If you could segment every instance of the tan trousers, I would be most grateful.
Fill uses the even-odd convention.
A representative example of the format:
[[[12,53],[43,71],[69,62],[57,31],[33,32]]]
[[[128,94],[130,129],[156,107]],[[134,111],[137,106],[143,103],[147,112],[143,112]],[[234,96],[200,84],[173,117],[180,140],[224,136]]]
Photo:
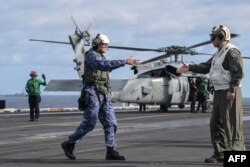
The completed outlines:
[[[213,102],[213,111],[210,122],[211,139],[213,147],[214,147],[214,154],[217,155],[223,155],[223,151],[227,150],[226,149],[226,143],[228,143],[229,147],[230,150],[235,151],[241,151],[245,150],[245,146],[243,132],[243,118],[242,99],[242,95],[241,88],[237,86],[235,93],[235,99],[232,101],[227,100],[226,97],[228,90],[221,90],[215,91]]]

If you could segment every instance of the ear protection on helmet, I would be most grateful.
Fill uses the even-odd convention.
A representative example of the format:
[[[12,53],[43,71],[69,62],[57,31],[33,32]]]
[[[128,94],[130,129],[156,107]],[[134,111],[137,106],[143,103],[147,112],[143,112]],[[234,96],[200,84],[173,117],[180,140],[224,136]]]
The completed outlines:
[[[31,71],[30,76],[33,77],[37,77],[37,75],[36,71]]]
[[[92,44],[93,49],[94,48],[98,48],[98,46],[101,42],[101,39],[99,38],[100,36],[100,34],[96,34],[98,35],[94,38],[96,39],[93,39]]]
[[[226,26],[222,25],[217,26],[213,27],[212,32],[210,35],[212,36],[216,36],[221,40],[230,40],[231,36],[231,34],[229,30]]]

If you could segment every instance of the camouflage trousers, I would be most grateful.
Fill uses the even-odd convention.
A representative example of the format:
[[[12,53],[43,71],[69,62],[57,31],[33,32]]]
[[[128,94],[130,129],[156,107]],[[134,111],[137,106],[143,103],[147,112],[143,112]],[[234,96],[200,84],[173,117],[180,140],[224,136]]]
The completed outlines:
[[[241,88],[237,86],[235,93],[235,99],[231,101],[227,100],[226,97],[228,90],[219,90],[215,91],[213,102],[213,111],[210,122],[211,139],[213,147],[214,147],[214,154],[220,156],[218,155],[223,155],[223,151],[227,150],[226,149],[226,145],[228,142],[229,149],[233,151],[241,151],[245,150],[245,146],[243,132],[243,118],[242,99],[242,95]]]
[[[116,146],[115,135],[117,127],[117,123],[115,113],[113,109],[112,104],[110,97],[106,94],[93,93],[93,91],[90,95],[87,107],[84,111],[83,115],[84,119],[77,128],[73,134],[69,136],[69,141],[72,143],[76,143],[86,134],[90,131],[94,129],[97,122],[97,119],[99,119],[103,127],[105,138],[105,143],[107,147],[114,147]]]

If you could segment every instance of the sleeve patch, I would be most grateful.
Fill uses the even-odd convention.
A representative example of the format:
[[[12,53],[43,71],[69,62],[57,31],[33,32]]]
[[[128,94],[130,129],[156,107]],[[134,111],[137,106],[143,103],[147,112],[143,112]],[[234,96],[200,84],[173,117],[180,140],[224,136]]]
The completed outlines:
[[[235,58],[240,56],[240,51],[234,48],[235,49],[230,49],[229,53],[231,56],[231,57]]]
[[[231,56],[235,58],[239,56],[239,54],[235,52],[233,52],[232,51]]]

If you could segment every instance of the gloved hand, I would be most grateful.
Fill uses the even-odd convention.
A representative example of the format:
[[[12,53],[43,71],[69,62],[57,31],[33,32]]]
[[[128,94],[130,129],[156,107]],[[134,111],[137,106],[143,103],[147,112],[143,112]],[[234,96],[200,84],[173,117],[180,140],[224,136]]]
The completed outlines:
[[[45,81],[46,79],[46,78],[45,74],[42,74],[42,77]]]

